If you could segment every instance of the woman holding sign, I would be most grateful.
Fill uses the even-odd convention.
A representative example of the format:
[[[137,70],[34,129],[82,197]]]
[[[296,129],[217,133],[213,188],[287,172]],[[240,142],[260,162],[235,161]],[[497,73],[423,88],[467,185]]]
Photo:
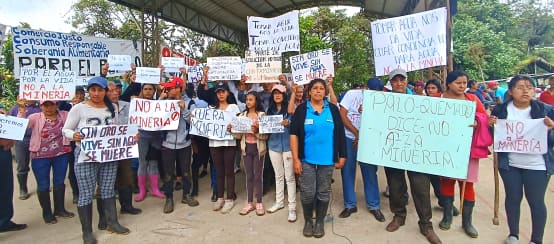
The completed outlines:
[[[113,125],[117,119],[114,104],[110,102],[107,96],[107,80],[102,77],[93,77],[88,82],[87,88],[90,98],[85,102],[75,105],[68,114],[66,122],[63,128],[63,133],[66,138],[76,141],[75,158],[76,156],[75,172],[79,188],[78,212],[82,228],[84,243],[96,243],[96,239],[92,233],[92,200],[94,191],[98,180],[101,196],[104,214],[106,219],[108,231],[120,234],[129,234],[129,229],[119,224],[117,217],[114,189],[118,166],[116,161],[100,163],[96,162],[83,162],[80,156],[81,142],[85,135],[81,133],[80,129],[91,126]]]
[[[554,152],[552,148],[554,144],[554,138],[551,131],[554,126],[554,113],[543,103],[533,99],[535,86],[529,77],[519,75],[512,78],[508,84],[508,95],[504,103],[497,105],[494,109],[489,119],[489,126],[494,127],[498,119],[518,120],[535,119],[544,119],[544,123],[548,128],[547,154],[536,154],[497,152],[499,172],[504,183],[505,195],[505,209],[510,233],[505,243],[509,244],[518,243],[519,235],[519,226],[521,201],[524,193],[530,207],[532,224],[531,243],[542,243],[547,217],[547,208],[544,201],[546,191],[550,177],[554,172]]]
[[[292,155],[294,172],[300,176],[301,198],[305,221],[303,236],[320,238],[324,236],[324,220],[329,206],[332,174],[334,168],[341,169],[344,165],[346,158],[346,139],[342,119],[338,108],[325,99],[329,91],[326,81],[320,79],[314,79],[309,84],[309,97],[308,101],[298,106],[292,119],[290,134],[290,144]],[[316,211],[316,220],[315,227],[312,219],[314,207]]]
[[[477,149],[472,142],[471,152],[472,151],[469,162],[467,178],[465,184],[465,191],[464,193],[462,181],[458,180],[459,187],[464,194],[463,197],[462,224],[464,230],[467,235],[473,238],[478,238],[478,232],[472,224],[472,214],[475,203],[475,194],[473,185],[477,180],[479,162],[479,158],[483,157],[487,157],[488,153],[487,147],[492,143],[486,143],[484,155],[478,156],[474,156],[474,151]],[[447,88],[442,97],[445,98],[472,101],[476,103],[476,110],[474,130],[478,132],[477,128],[482,128],[483,118],[486,127],[486,122],[488,118],[486,111],[483,105],[475,95],[465,93],[469,78],[467,74],[461,71],[453,71],[447,75],[446,84]],[[453,213],[454,210],[453,205],[456,179],[442,177],[440,181],[440,185],[443,208],[443,218],[439,224],[439,228],[443,230],[449,230],[452,223]],[[474,132],[474,137],[480,136]],[[483,132],[488,134],[488,131]]]

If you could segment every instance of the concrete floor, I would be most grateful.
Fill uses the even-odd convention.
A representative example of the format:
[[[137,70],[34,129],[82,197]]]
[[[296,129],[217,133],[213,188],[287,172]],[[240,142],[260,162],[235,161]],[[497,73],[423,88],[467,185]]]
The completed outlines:
[[[417,217],[413,203],[410,198],[406,225],[394,233],[385,232],[385,226],[393,218],[388,206],[388,198],[382,197],[382,209],[388,221],[384,223],[377,222],[364,207],[361,179],[358,179],[358,212],[346,219],[337,218],[343,207],[340,171],[335,171],[331,205],[325,227],[326,235],[320,239],[302,237],[303,220],[299,210],[299,220],[295,223],[288,223],[286,209],[273,214],[267,214],[261,217],[252,212],[247,217],[238,214],[245,201],[244,173],[237,174],[236,188],[238,196],[237,204],[230,214],[225,215],[212,211],[211,194],[209,176],[200,180],[200,206],[194,208],[180,204],[180,197],[175,197],[176,202],[175,211],[170,214],[162,214],[164,200],[148,197],[142,202],[133,204],[144,211],[140,216],[119,215],[119,222],[131,229],[130,235],[118,235],[96,230],[97,215],[95,210],[93,219],[94,234],[100,243],[269,243],[273,244],[290,243],[427,243],[424,237],[418,232]],[[432,198],[435,230],[444,243],[502,243],[508,233],[508,229],[503,204],[503,191],[501,189],[500,226],[492,225],[494,192],[492,159],[482,159],[480,166],[480,182],[476,184],[477,202],[474,212],[474,224],[480,233],[479,238],[473,239],[466,236],[461,227],[461,217],[455,217],[452,227],[449,231],[442,231],[437,227],[443,213],[438,209],[436,198]],[[14,222],[28,224],[27,230],[0,234],[0,243],[82,243],[80,223],[78,217],[67,219],[59,219],[57,224],[47,225],[43,222],[39,205],[34,191],[36,183],[31,175],[29,181],[32,197],[24,201],[17,199],[18,193],[16,189],[14,199],[15,211]],[[529,207],[523,199],[521,212],[520,243],[528,243],[531,229]],[[544,243],[554,243],[554,217],[549,217],[547,222]],[[550,216],[553,216],[554,196],[554,184],[550,183],[547,192],[547,205],[550,209]],[[72,204],[68,186],[66,205],[68,210],[77,214],[76,205]],[[274,203],[274,190],[264,196],[266,209]],[[384,189],[386,184],[383,170],[379,169],[380,188]]]

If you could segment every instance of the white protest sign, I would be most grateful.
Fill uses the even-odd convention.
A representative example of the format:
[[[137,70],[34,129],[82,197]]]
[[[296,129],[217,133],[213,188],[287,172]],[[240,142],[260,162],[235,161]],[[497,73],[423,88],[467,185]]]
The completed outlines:
[[[294,83],[294,79],[292,73],[286,73],[282,74],[286,76],[285,77],[289,85],[292,85]]]
[[[242,62],[240,57],[236,56],[228,56],[224,57],[207,57],[207,65],[209,68],[208,74],[208,78],[210,81],[225,80],[240,80],[241,74],[241,68]]]
[[[136,78],[135,82],[140,83],[158,84],[160,83],[161,75],[161,69],[159,68],[145,67],[137,67],[136,70]]]
[[[109,55],[131,55],[133,62],[136,66],[141,66],[141,45],[140,41],[136,41],[106,38],[101,38],[76,34],[72,34],[39,30],[17,28],[13,26],[14,70],[16,78],[20,78],[20,69],[25,68],[48,69],[54,70],[75,71],[77,75],[77,85],[86,85],[89,77],[100,76],[102,65],[106,63]],[[118,75],[122,75],[123,73],[114,72],[109,74]]]
[[[205,66],[204,64],[199,64],[197,65],[191,66],[189,67],[187,72],[188,78],[188,82],[191,83],[197,83],[201,81],[203,76],[203,70]]]
[[[179,100],[152,100],[133,98],[130,103],[129,112],[129,124],[134,124],[138,125],[140,129],[148,131],[171,130],[176,130],[178,127],[180,119],[180,108],[178,104]]]
[[[548,148],[547,141],[548,128],[544,123],[544,119],[513,120],[506,120],[498,119],[494,127],[494,152],[510,152],[532,154],[545,154]]]
[[[246,74],[246,66],[247,62],[245,58],[241,58],[241,75],[244,74]]]
[[[179,69],[185,67],[186,67],[184,58],[176,57],[162,57],[161,63],[164,67],[166,72],[179,72]]]
[[[131,70],[131,64],[134,63],[131,56],[129,55],[108,55],[109,70],[114,71],[126,71]],[[118,75],[108,73],[108,76],[116,76]]]
[[[332,49],[329,48],[308,53],[294,56],[290,56],[290,62],[293,78],[295,83],[301,85],[307,84],[312,80],[316,78],[320,78],[324,79],[330,76],[334,76],[334,67]]]
[[[227,126],[231,124],[236,115],[231,112],[208,108],[195,108],[191,113],[191,127],[190,134],[205,137],[210,139],[219,140],[229,140],[234,138],[231,133],[227,131]]]
[[[11,116],[0,115],[0,138],[15,140],[22,140],[27,129],[28,124],[29,120],[28,119]]]
[[[259,132],[260,134],[279,133],[283,133],[284,131],[284,126],[282,125],[283,117],[282,115],[272,115],[268,116],[263,116],[259,117]]]
[[[271,50],[280,53],[291,51],[300,51],[300,46],[299,23],[298,19],[299,11],[295,10],[273,18],[267,18],[248,16],[248,30],[249,50]]]
[[[404,16],[374,21],[371,25],[375,70],[377,76],[387,75],[390,71],[399,68],[409,71],[419,70],[442,65],[446,65],[447,56],[446,51],[447,46],[446,39],[446,8],[440,8],[432,10]]]
[[[71,100],[75,95],[76,71],[47,70],[27,68],[21,70],[20,82],[19,97],[28,100]]]
[[[252,133],[252,124],[253,122],[251,118],[242,116],[236,116],[231,123],[232,126],[231,131],[233,133]]]
[[[246,74],[248,78],[247,83],[274,83],[278,81],[278,77],[282,74],[282,61],[281,54],[277,52],[273,51],[245,51],[246,67]]]
[[[135,125],[108,125],[106,126],[99,126],[85,127],[80,129],[80,133],[84,136],[80,143],[79,163],[88,162],[96,162],[100,163],[134,158],[138,158],[139,154],[138,149],[138,141],[136,137],[139,128]]]

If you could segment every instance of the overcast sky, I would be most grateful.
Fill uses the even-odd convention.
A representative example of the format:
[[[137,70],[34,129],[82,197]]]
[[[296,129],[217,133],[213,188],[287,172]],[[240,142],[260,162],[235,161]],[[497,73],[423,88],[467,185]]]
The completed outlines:
[[[11,26],[17,26],[21,22],[26,22],[30,24],[33,29],[42,29],[51,31],[68,32],[74,30],[71,25],[63,22],[71,16],[69,12],[72,4],[77,1],[73,0],[24,0],[26,4],[22,4],[23,0],[0,0],[0,24]]]

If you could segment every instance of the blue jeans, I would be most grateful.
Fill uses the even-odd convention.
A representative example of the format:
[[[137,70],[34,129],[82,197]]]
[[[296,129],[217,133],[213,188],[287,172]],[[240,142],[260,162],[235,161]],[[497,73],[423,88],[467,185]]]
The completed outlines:
[[[353,145],[353,140],[346,137],[347,155],[345,165],[341,170],[343,190],[344,208],[353,208],[357,206],[357,202],[356,193],[354,188],[355,182],[357,159],[357,152]],[[364,190],[366,206],[369,210],[375,210],[380,209],[380,196],[377,175],[377,166],[365,163],[360,163],[361,172],[364,186]]]
[[[12,155],[10,149],[6,150],[0,145],[0,209],[0,229],[4,229],[10,226],[12,217],[14,213],[13,202],[13,193],[14,183],[13,168]]]
[[[37,191],[48,191],[50,187],[50,171],[52,168],[53,174],[53,187],[64,185],[64,181],[66,174],[68,166],[68,162],[70,154],[66,153],[52,158],[46,158],[32,159],[32,169],[36,179],[37,183]]]

